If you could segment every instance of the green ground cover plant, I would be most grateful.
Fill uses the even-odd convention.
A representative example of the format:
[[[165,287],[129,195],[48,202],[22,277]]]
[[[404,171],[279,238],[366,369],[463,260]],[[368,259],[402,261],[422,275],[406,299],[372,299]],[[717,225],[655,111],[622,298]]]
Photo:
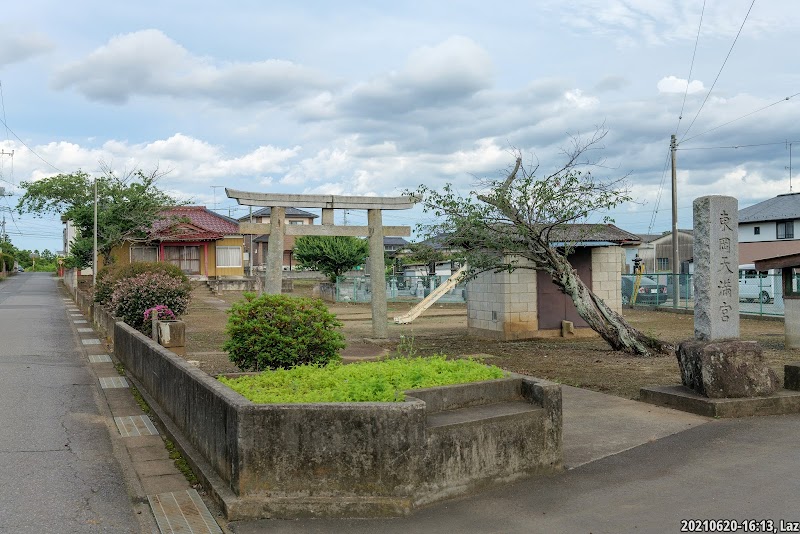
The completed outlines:
[[[501,368],[469,359],[447,360],[443,355],[421,358],[400,358],[344,365],[334,361],[325,366],[302,365],[289,369],[279,369],[258,374],[233,378],[219,377],[220,381],[255,403],[370,402],[399,402],[404,400],[404,390],[474,382],[502,378],[508,375]]]

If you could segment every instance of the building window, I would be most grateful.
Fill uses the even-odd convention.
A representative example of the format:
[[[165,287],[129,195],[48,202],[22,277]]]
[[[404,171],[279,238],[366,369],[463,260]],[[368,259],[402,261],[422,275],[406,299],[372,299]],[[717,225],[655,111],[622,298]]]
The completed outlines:
[[[656,261],[656,270],[659,271],[668,271],[669,269],[669,258],[657,258]]]
[[[130,249],[130,262],[158,262],[158,248],[154,246],[132,246]]]
[[[760,235],[760,228],[761,227],[758,226],[754,227],[754,235]]]
[[[301,220],[290,220],[288,221],[290,225],[303,225],[305,221]]]
[[[793,221],[781,221],[777,223],[777,239],[794,239],[793,225]]]
[[[216,267],[242,267],[242,251],[241,247],[233,246],[218,246],[216,249]]]

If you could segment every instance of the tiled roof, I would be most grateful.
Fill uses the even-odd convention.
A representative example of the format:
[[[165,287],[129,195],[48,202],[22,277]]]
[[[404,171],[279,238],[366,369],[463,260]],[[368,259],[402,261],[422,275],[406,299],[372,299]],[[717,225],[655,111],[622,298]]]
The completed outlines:
[[[224,235],[239,234],[239,226],[235,220],[215,213],[202,206],[178,206],[165,209],[161,214],[164,218],[155,222],[152,227],[152,232],[156,238],[166,238],[176,241],[191,241],[214,240],[222,238]]]
[[[397,245],[402,246],[407,245],[410,243],[402,237],[384,237],[383,240],[384,245]]]
[[[292,207],[285,208],[286,217],[318,218],[319,216],[310,212],[300,209]],[[271,207],[265,207],[253,212],[252,217],[269,217],[271,213]],[[240,221],[248,221],[250,217],[249,214],[237,219]]]
[[[739,223],[771,221],[800,218],[800,193],[779,194],[778,196],[739,210]]]

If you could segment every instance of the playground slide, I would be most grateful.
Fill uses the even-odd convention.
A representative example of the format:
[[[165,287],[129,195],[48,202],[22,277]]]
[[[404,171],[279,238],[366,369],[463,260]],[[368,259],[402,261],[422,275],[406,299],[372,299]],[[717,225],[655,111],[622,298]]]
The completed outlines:
[[[414,320],[446,293],[457,285],[461,276],[467,270],[467,265],[465,264],[453,274],[441,285],[434,290],[407,313],[403,315],[394,318],[395,323],[402,324],[410,323]]]

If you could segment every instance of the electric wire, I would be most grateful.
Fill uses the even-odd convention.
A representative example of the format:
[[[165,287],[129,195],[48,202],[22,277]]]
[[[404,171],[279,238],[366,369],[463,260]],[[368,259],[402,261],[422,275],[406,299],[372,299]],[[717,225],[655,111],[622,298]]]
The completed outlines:
[[[670,154],[668,150],[665,160],[660,183],[656,200],[648,229],[648,233],[650,233],[657,217],[658,209],[662,195],[664,187],[666,172],[670,157]]]
[[[675,134],[677,135],[680,125],[685,107],[687,97],[691,80],[697,49],[699,41],[699,37],[702,25],[706,1],[704,0],[701,12],[693,53],[688,76],[687,79],[686,89],[683,98],[681,109],[675,130]]]
[[[745,24],[754,5],[756,0],[752,0],[751,6],[748,10],[733,42],[725,58],[711,87],[692,121],[687,129],[684,133],[680,141],[681,143],[683,141],[695,122],[708,100],[729,58]],[[687,82],[687,90],[688,88],[688,80]]]
[[[748,117],[765,110],[782,102],[788,101],[800,94],[799,92],[778,100],[768,105],[748,113],[737,118],[700,133],[693,136],[687,139],[682,139],[681,142],[684,143],[733,123],[740,120]]]
[[[58,172],[63,173],[64,171],[60,169],[51,163],[46,160],[40,155],[36,152],[28,145],[9,127],[4,119],[0,119],[0,121],[7,130],[24,146],[34,155],[43,162]]]
[[[771,146],[793,144],[800,143],[800,141],[779,141],[781,142],[762,143],[748,144],[744,144],[725,146],[701,147],[678,148],[676,149],[682,151],[703,150],[726,149],[735,149],[751,147]]]

